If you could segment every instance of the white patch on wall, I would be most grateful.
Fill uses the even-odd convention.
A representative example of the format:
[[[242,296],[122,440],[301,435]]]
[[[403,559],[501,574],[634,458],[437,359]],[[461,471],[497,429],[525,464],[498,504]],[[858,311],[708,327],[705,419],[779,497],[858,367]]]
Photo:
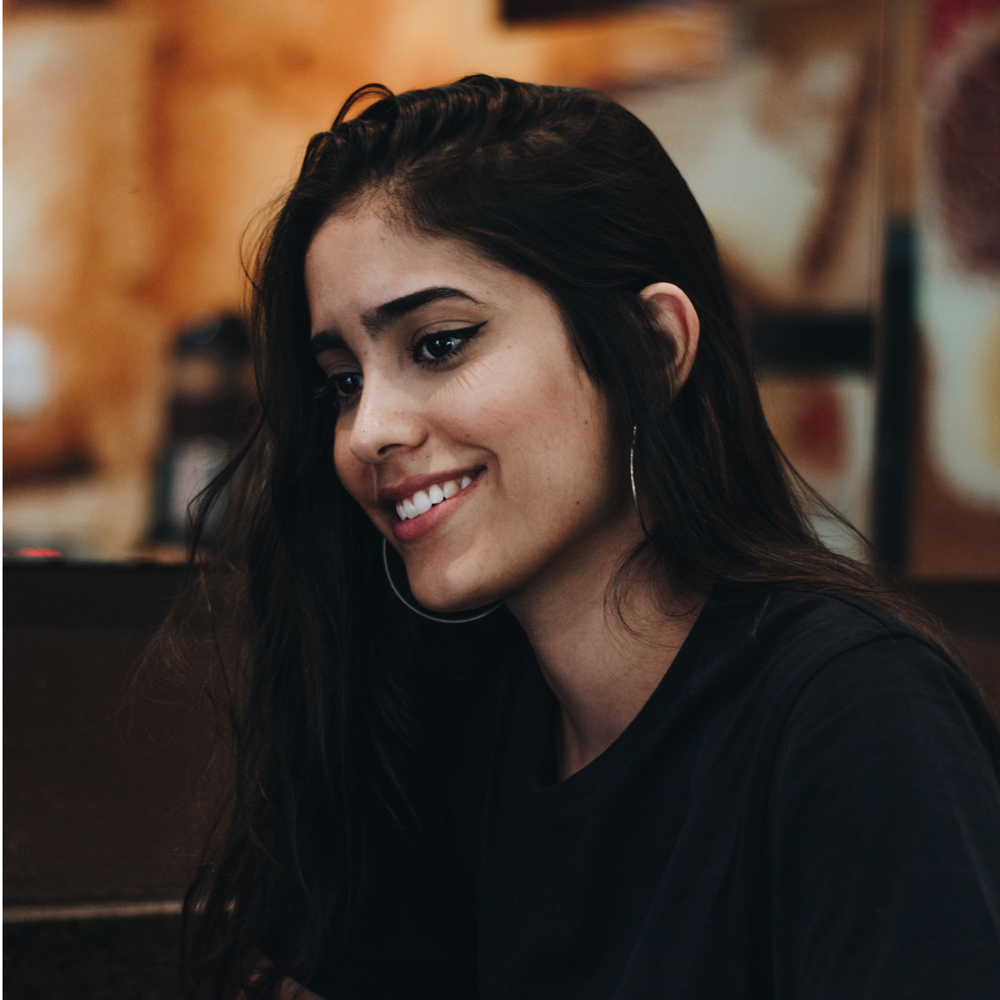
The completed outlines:
[[[846,429],[846,461],[839,475],[828,479],[819,476],[811,483],[832,506],[867,538],[871,530],[870,511],[875,442],[876,384],[871,376],[858,373],[848,373],[832,377],[842,402]],[[813,528],[824,544],[835,551],[856,558],[864,558],[866,554],[856,535],[837,520],[824,515],[814,514],[811,518]]]
[[[226,443],[215,437],[206,435],[180,441],[168,461],[168,518],[172,527],[183,534],[187,528],[188,512],[191,504],[219,472],[225,463],[227,452]]]
[[[975,502],[1000,508],[1000,453],[990,435],[996,421],[1000,398],[994,396],[996,379],[990,379],[988,368],[997,364],[1000,352],[995,343],[1000,336],[1000,283],[990,277],[970,275],[958,267],[934,221],[927,221],[921,234],[918,309],[921,329],[928,352],[931,387],[928,395],[930,443],[937,465],[944,471],[952,485]]]
[[[763,375],[760,381],[761,399],[769,425],[784,453],[797,471],[818,494],[866,537],[870,531],[870,507],[874,448],[875,381],[869,374],[845,373],[822,375],[771,372]],[[850,528],[807,501],[812,526],[822,541],[833,550],[854,557],[865,557],[865,546]]]
[[[30,419],[40,414],[51,400],[53,388],[51,352],[45,338],[31,327],[19,325],[3,328],[3,411],[6,416],[19,419]]]
[[[847,111],[862,68],[857,52],[833,50],[815,56],[793,73],[769,58],[748,55],[723,73],[697,81],[636,88],[616,95],[623,105],[639,117],[660,140],[689,185],[727,256],[762,289],[777,299],[794,305],[802,292],[800,271],[803,251],[825,199],[833,165],[843,140]],[[845,256],[849,261],[861,254],[864,259],[855,268],[864,280],[837,284],[823,305],[842,308],[865,308],[869,303],[873,247],[867,239]]]

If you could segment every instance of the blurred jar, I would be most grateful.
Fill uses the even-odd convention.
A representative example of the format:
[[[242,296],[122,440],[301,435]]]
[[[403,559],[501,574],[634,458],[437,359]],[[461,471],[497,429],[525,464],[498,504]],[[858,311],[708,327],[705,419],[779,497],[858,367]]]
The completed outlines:
[[[188,539],[191,505],[226,463],[231,447],[247,431],[255,390],[246,329],[239,315],[221,314],[186,328],[175,344],[170,367],[171,396],[167,433],[158,470],[156,516],[152,536],[155,542],[182,543]],[[220,503],[206,525],[203,543],[211,544],[223,509]]]

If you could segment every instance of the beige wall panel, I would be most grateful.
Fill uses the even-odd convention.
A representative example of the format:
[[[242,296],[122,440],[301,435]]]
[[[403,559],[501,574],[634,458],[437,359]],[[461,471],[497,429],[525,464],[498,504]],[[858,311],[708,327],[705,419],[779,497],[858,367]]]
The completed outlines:
[[[172,90],[168,115],[174,141],[167,182],[172,196],[165,226],[168,252],[160,278],[160,298],[175,330],[202,313],[239,306],[247,284],[241,266],[241,242],[247,228],[292,181],[309,135],[322,126],[301,111],[276,106],[262,100],[259,92],[236,81],[217,80],[196,85],[185,82]]]
[[[4,457],[8,480],[63,460],[86,458],[107,472],[130,469],[147,464],[158,435],[161,404],[159,389],[161,332],[145,295],[159,258],[157,199],[149,169],[145,139],[150,96],[149,57],[155,27],[149,22],[104,14],[14,19],[5,31],[5,252],[4,256],[5,328],[30,327],[49,346],[51,394],[36,414],[6,415]]]

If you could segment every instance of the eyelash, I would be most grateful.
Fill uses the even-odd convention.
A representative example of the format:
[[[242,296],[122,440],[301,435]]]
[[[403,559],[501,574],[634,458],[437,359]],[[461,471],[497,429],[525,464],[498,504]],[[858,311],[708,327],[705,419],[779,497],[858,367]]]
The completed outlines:
[[[481,328],[485,325],[485,321],[468,327],[452,330],[445,330],[423,336],[408,349],[415,363],[435,368],[446,364],[455,358],[479,332]],[[423,345],[435,339],[450,339],[458,342],[452,351],[446,356],[442,358],[420,359],[418,353]]]
[[[445,366],[452,361],[478,334],[487,321],[463,328],[444,330],[422,336],[407,349],[415,363],[433,369]],[[338,389],[337,380],[349,377],[357,377],[362,373],[356,372],[341,372],[328,377],[316,394],[338,408],[358,396],[361,390],[350,393],[343,393]],[[440,358],[420,359],[419,354],[422,347],[434,339],[452,340],[457,342],[445,357]]]

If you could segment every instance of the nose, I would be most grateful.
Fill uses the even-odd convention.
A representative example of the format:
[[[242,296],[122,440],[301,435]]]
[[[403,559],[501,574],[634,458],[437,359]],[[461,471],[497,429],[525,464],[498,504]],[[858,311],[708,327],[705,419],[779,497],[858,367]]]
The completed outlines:
[[[365,464],[376,464],[386,460],[396,449],[419,447],[426,438],[426,428],[417,402],[390,378],[366,378],[350,429],[349,449],[359,461]]]

